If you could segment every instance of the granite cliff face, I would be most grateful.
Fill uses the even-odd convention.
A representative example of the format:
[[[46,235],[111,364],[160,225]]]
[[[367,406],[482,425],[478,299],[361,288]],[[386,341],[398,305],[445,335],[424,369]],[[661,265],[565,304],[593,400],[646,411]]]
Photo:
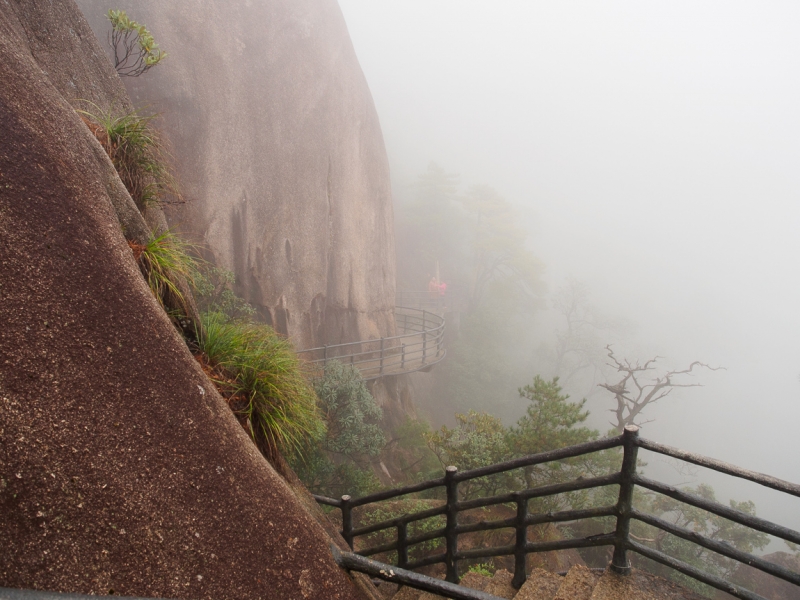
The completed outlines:
[[[135,105],[147,104],[163,116],[163,130],[171,142],[187,204],[170,215],[170,222],[191,233],[208,248],[216,263],[235,272],[239,291],[277,330],[290,336],[298,348],[392,335],[395,275],[393,224],[388,164],[376,111],[349,38],[344,19],[335,0],[189,0],[178,3],[159,0],[78,0],[78,4],[100,40],[105,40],[110,26],[104,15],[109,8],[127,9],[129,16],[147,25],[169,58],[142,77],[124,79]]]
[[[0,6],[0,394],[0,587],[166,598],[366,598],[365,593],[333,562],[324,530],[251,443],[154,298],[138,270],[125,237],[147,236],[147,228],[107,157],[71,104],[78,97],[101,103],[130,103],[102,51],[73,1],[6,0]]]

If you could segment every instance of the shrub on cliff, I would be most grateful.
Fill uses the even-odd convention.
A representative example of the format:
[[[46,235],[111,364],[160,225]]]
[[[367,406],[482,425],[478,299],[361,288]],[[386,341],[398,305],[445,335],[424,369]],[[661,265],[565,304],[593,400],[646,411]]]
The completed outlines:
[[[179,190],[170,165],[170,155],[157,131],[151,124],[157,115],[146,115],[136,110],[118,115],[113,108],[105,110],[95,104],[87,102],[88,110],[78,110],[84,121],[106,151],[126,188],[140,210],[152,205],[182,202]]]
[[[292,466],[306,486],[315,493],[338,496],[345,494],[356,496],[368,493],[378,488],[380,483],[370,468],[369,459],[378,455],[386,444],[385,436],[377,423],[382,417],[382,412],[367,388],[357,368],[332,360],[326,365],[324,375],[315,385],[321,411],[325,415],[327,434],[316,443],[309,444],[303,455],[294,457]]]
[[[146,26],[130,19],[124,10],[109,10],[106,16],[112,24],[112,30],[109,35],[109,43],[114,53],[114,65],[117,72],[120,76],[138,76],[144,73],[164,59],[168,55],[161,50]]]
[[[269,458],[276,459],[278,454],[289,455],[303,451],[309,440],[319,440],[325,433],[325,424],[317,405],[317,398],[302,365],[288,340],[276,334],[272,328],[266,325],[234,320],[221,313],[212,312],[202,315],[203,330],[199,335],[199,347],[213,371],[212,375],[234,411],[238,415],[262,453]]]

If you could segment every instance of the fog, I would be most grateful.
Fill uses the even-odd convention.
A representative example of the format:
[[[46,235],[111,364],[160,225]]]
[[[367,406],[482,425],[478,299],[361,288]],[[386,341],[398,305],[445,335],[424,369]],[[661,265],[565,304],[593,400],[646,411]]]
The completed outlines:
[[[726,367],[725,371],[699,373],[696,380],[705,386],[683,390],[648,411],[644,436],[795,481],[800,481],[800,347],[800,250],[798,243],[800,165],[800,5],[790,2],[575,2],[431,0],[394,1],[339,0],[354,44],[378,109],[397,196],[433,161],[459,176],[463,185],[487,183],[520,208],[530,233],[529,245],[546,266],[545,280],[553,291],[569,276],[586,283],[599,310],[637,324],[624,353],[631,358],[662,356],[665,367],[684,368],[695,359]],[[759,492],[711,477],[722,499],[753,497],[761,514],[800,527],[796,509]],[[606,429],[605,403],[592,399],[593,425]]]

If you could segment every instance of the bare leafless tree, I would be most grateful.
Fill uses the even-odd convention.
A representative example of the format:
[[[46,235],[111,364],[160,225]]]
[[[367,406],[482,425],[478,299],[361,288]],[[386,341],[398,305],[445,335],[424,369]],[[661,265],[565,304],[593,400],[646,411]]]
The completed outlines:
[[[676,388],[699,387],[703,385],[696,382],[687,382],[685,378],[693,376],[694,368],[703,368],[714,371],[722,369],[724,367],[713,367],[698,361],[692,362],[686,369],[668,371],[662,375],[651,376],[656,370],[657,356],[643,363],[617,358],[609,344],[606,349],[610,367],[622,374],[622,378],[615,384],[603,383],[597,384],[615,395],[616,407],[610,410],[615,416],[616,422],[610,422],[621,434],[625,426],[630,424],[643,425],[637,419],[645,408],[669,395]]]

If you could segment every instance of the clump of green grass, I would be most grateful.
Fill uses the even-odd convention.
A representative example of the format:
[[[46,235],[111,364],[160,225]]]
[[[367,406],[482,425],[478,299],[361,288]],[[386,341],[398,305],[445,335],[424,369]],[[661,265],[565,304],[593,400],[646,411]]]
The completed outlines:
[[[145,245],[129,242],[141,271],[154,295],[165,310],[175,309],[182,310],[184,316],[188,314],[187,301],[178,281],[182,279],[191,285],[197,273],[198,261],[192,254],[193,246],[180,238],[169,229],[158,235],[153,235]]]
[[[219,312],[209,312],[202,316],[203,331],[198,335],[200,349],[216,375],[215,382],[222,388],[233,410],[238,414],[262,453],[269,459],[277,459],[279,455],[301,454],[309,440],[319,440],[325,433],[324,421],[317,405],[317,398],[302,365],[288,340],[276,334],[270,326],[244,321],[234,320]]]
[[[146,115],[134,110],[123,114],[116,114],[112,109],[104,110],[95,104],[87,101],[91,109],[77,111],[106,151],[126,188],[140,209],[153,205],[183,202],[171,169],[171,158],[162,139],[151,123],[157,115]]]

